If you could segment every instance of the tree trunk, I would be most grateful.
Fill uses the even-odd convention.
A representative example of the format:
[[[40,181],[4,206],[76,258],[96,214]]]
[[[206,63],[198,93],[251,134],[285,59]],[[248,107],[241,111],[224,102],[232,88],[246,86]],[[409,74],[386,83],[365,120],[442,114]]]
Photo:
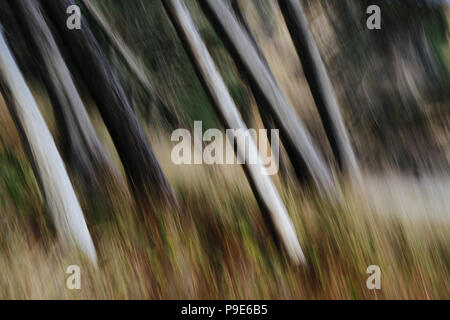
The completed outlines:
[[[226,86],[196,28],[186,7],[182,0],[169,0],[163,2],[168,13],[186,49],[190,56],[203,84],[225,127],[237,130],[241,129],[247,132],[247,128],[240,115],[237,108],[228,91]],[[237,142],[236,154],[239,159],[244,159],[246,173],[259,204],[264,212],[268,214],[279,239],[283,244],[290,258],[297,263],[304,262],[304,256],[297,238],[295,230],[287,211],[270,177],[264,174],[266,170],[259,158],[259,153],[255,143],[251,137],[248,144],[249,152],[246,152],[246,143],[234,136],[228,138]],[[259,161],[252,165],[248,158],[250,154],[257,155]]]
[[[259,56],[261,60],[267,68],[269,73],[273,76],[272,72],[266,59],[262,51],[258,45],[254,36],[244,16],[240,7],[239,2],[241,0],[231,0],[231,6],[235,15],[241,26],[243,28],[250,40]]]
[[[267,68],[267,70],[275,81],[275,77],[273,75],[268,63],[261,49],[256,41],[252,32],[243,14],[239,4],[239,0],[231,0],[231,6],[238,20],[242,27],[245,31],[250,39],[253,45],[261,60]],[[275,122],[272,116],[269,112],[260,112],[261,119],[266,129],[273,129],[276,127]],[[284,153],[280,152],[279,155],[279,165],[281,174],[286,172],[286,165],[287,161],[289,161]],[[260,95],[255,95],[255,99],[256,103],[260,108],[262,110],[268,110],[269,106],[266,105],[266,101],[262,99]],[[254,86],[254,82],[247,80],[245,73],[241,73],[241,75],[246,81],[251,88],[252,92],[256,92],[258,90]],[[272,141],[271,130],[267,130],[267,135],[268,141]]]
[[[261,59],[251,40],[239,25],[227,4],[222,1],[210,0],[200,0],[203,9],[217,32],[224,37],[227,46],[235,61],[246,74],[247,78],[251,81],[255,96],[260,96],[266,103],[260,107],[268,106],[269,110],[261,110],[261,113],[270,112],[273,117],[278,128],[280,128],[281,137],[298,177],[303,180],[307,170],[314,180],[320,193],[336,198],[336,189],[329,168],[313,143],[310,136],[293,108],[283,94],[267,67]]]
[[[103,185],[101,177],[102,171],[117,175],[117,171],[100,142],[68,69],[49,28],[46,23],[38,2],[31,0],[14,0],[9,2],[24,29],[25,36],[34,51],[38,53],[38,64],[45,84],[54,106],[57,110],[56,114],[61,116],[60,120],[64,122],[63,128],[68,139],[69,151],[69,158],[86,183],[98,187]]]
[[[152,85],[149,78],[147,69],[140,59],[136,57],[120,35],[107,21],[99,9],[89,0],[82,0],[82,2],[91,16],[106,36],[111,44],[124,60],[134,75],[153,101],[157,104],[166,120],[173,126],[180,127],[180,122],[175,112],[170,107],[167,102],[156,90]]]
[[[81,16],[81,30],[69,30],[66,26],[66,9],[71,5],[75,4],[73,0],[41,0],[45,7],[66,45],[70,50],[73,58],[91,94],[94,99],[111,136],[123,165],[133,191],[139,196],[145,206],[159,200],[165,203],[176,204],[175,199],[171,189],[162,171],[136,115],[133,111],[121,85],[117,79],[89,27],[85,19]]]
[[[278,0],[280,8],[284,17],[303,67],[304,72],[316,104],[333,151],[340,167],[352,177],[360,181],[361,176],[354,152],[349,139],[330,80],[313,36],[309,28],[307,20],[300,3],[299,0]]]
[[[23,143],[28,151],[38,180],[47,203],[59,236],[66,245],[76,245],[97,266],[96,252],[81,209],[62,160],[51,135],[32,95],[19,69],[1,32],[0,33],[0,86],[7,105],[22,137]]]

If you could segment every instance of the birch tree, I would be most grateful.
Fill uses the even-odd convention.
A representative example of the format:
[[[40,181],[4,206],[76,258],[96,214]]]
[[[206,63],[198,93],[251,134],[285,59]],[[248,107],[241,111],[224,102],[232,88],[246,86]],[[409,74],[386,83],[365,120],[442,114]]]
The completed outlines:
[[[146,137],[144,130],[132,108],[123,88],[118,80],[85,19],[81,16],[81,28],[77,30],[69,30],[66,26],[66,9],[76,3],[72,0],[41,0],[44,6],[65,44],[70,50],[71,55],[98,108],[113,141],[122,162],[130,184],[134,192],[144,205],[160,200],[164,203],[176,204],[175,198]]]
[[[302,63],[303,69],[324,126],[329,141],[337,161],[341,169],[360,182],[361,178],[358,164],[341,114],[339,108],[327,71],[313,36],[309,28],[307,20],[299,0],[278,0],[279,5],[294,43],[296,49]]]
[[[205,89],[209,95],[216,110],[226,127],[236,130],[240,129],[247,133],[247,128],[241,117],[236,106],[201,37],[194,24],[186,6],[182,0],[169,0],[164,2],[165,7],[201,79]],[[236,154],[238,158],[244,159],[245,169],[250,182],[259,204],[263,211],[268,214],[279,239],[284,246],[290,258],[296,263],[306,262],[296,234],[295,229],[284,205],[270,177],[264,174],[265,170],[260,159],[254,164],[247,160],[248,155],[255,155],[259,158],[259,153],[255,143],[251,138],[248,144],[248,153],[246,143],[236,137],[237,136],[227,137],[237,142]]]
[[[255,94],[265,101],[264,106],[268,107],[260,112],[270,112],[280,130],[282,140],[298,177],[303,180],[307,171],[313,179],[318,189],[323,194],[334,198],[337,193],[330,171],[322,156],[318,151],[311,138],[300,119],[272,76],[267,65],[263,62],[249,37],[238,23],[229,6],[224,1],[208,0],[198,0],[212,24],[219,34],[224,36],[224,42],[236,62],[246,74],[251,83]]]
[[[71,74],[64,60],[53,36],[46,22],[38,2],[31,0],[15,0],[9,2],[25,31],[25,38],[31,46],[37,53],[37,57],[39,62],[40,72],[50,96],[53,106],[57,109],[56,113],[62,115],[60,120],[64,122],[62,126],[68,139],[69,151],[69,158],[86,183],[94,182],[96,186],[100,185],[102,180],[99,175],[103,172],[116,173],[117,171],[98,138],[87,112],[72,78]]]
[[[233,10],[236,16],[244,31],[246,32],[252,43],[261,60],[267,68],[267,70],[274,79],[275,78],[264,55],[255,38],[240,7],[239,0],[231,0],[230,3]],[[267,129],[271,129],[276,128],[275,122],[270,112],[266,112],[270,107],[266,104],[266,100],[259,95],[255,95],[254,97],[257,105],[260,106],[260,110],[265,111],[259,113],[262,121],[264,125]],[[287,162],[289,161],[284,152],[279,152],[279,164],[281,172],[286,172],[285,170]],[[247,82],[253,92],[257,92],[257,88],[254,87],[254,82],[250,81],[246,78],[245,73],[241,73],[242,77],[247,80]],[[271,130],[267,130],[267,135],[268,141],[271,141]]]
[[[4,37],[0,31],[0,87],[4,98],[22,138],[23,144],[29,152],[30,159],[50,212],[59,237],[68,246],[75,245],[97,266],[96,251],[85,221],[81,208],[61,158],[51,135],[35,101],[20,71]]]
[[[91,16],[106,36],[113,47],[118,52],[141,85],[146,91],[152,100],[160,109],[165,118],[174,126],[180,126],[180,122],[175,112],[171,108],[168,103],[151,84],[146,66],[143,63],[133,52],[122,37],[107,20],[100,10],[90,0],[82,0],[82,2]]]

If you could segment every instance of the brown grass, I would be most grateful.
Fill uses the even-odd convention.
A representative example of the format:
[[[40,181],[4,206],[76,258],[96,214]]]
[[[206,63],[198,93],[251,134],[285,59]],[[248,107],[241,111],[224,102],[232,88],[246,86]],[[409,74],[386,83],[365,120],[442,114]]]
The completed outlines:
[[[319,299],[424,299],[449,298],[449,223],[429,220],[407,220],[395,214],[376,215],[358,191],[345,191],[345,206],[336,206],[321,202],[314,193],[283,182],[282,195],[293,220],[308,261],[308,267],[293,266],[275,247],[265,226],[244,174],[239,167],[173,166],[169,160],[170,148],[162,138],[152,142],[183,207],[180,217],[164,210],[157,212],[159,238],[155,239],[137,213],[128,197],[119,194],[107,204],[94,209],[85,205],[85,213],[98,250],[100,265],[97,271],[82,257],[59,246],[27,161],[19,151],[9,155],[16,160],[24,175],[12,173],[17,190],[16,195],[2,182],[0,253],[0,298],[67,299],[217,299]],[[374,291],[366,289],[366,268],[373,264],[380,265],[382,272],[382,289]],[[67,265],[81,265],[82,289],[71,291],[65,287]],[[2,158],[8,147],[8,142],[1,147]]]

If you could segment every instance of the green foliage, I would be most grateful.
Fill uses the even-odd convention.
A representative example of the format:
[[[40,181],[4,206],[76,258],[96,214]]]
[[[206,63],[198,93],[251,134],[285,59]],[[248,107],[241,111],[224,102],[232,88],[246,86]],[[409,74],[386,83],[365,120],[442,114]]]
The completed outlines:
[[[15,207],[22,210],[26,201],[28,188],[28,184],[24,167],[22,163],[17,159],[15,155],[11,153],[8,149],[0,150],[0,193],[2,197],[2,202],[6,201],[5,196],[5,192],[9,195]]]

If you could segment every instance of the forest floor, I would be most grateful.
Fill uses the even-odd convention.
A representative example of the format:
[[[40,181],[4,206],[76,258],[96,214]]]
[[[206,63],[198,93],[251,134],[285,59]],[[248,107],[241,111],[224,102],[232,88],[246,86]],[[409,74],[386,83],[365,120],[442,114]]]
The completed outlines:
[[[79,190],[79,196],[99,255],[99,268],[95,268],[82,257],[61,247],[53,230],[29,164],[19,147],[15,147],[14,138],[1,129],[0,169],[0,299],[65,299],[448,299],[450,290],[449,207],[438,208],[433,200],[425,202],[426,192],[418,192],[411,182],[379,181],[361,189],[345,187],[342,192],[344,201],[340,205],[323,202],[310,188],[300,189],[290,177],[275,180],[293,221],[308,262],[307,266],[293,266],[273,243],[242,170],[239,166],[175,166],[169,161],[170,149],[161,141],[153,141],[157,155],[176,193],[182,209],[179,214],[159,208],[154,219],[141,219],[128,195],[120,189],[112,190],[113,197],[100,201],[101,195],[87,197]],[[67,267],[75,264],[81,267],[81,290],[66,289]],[[366,268],[377,264],[381,270],[381,290],[368,290]],[[429,191],[439,199],[439,192]]]

